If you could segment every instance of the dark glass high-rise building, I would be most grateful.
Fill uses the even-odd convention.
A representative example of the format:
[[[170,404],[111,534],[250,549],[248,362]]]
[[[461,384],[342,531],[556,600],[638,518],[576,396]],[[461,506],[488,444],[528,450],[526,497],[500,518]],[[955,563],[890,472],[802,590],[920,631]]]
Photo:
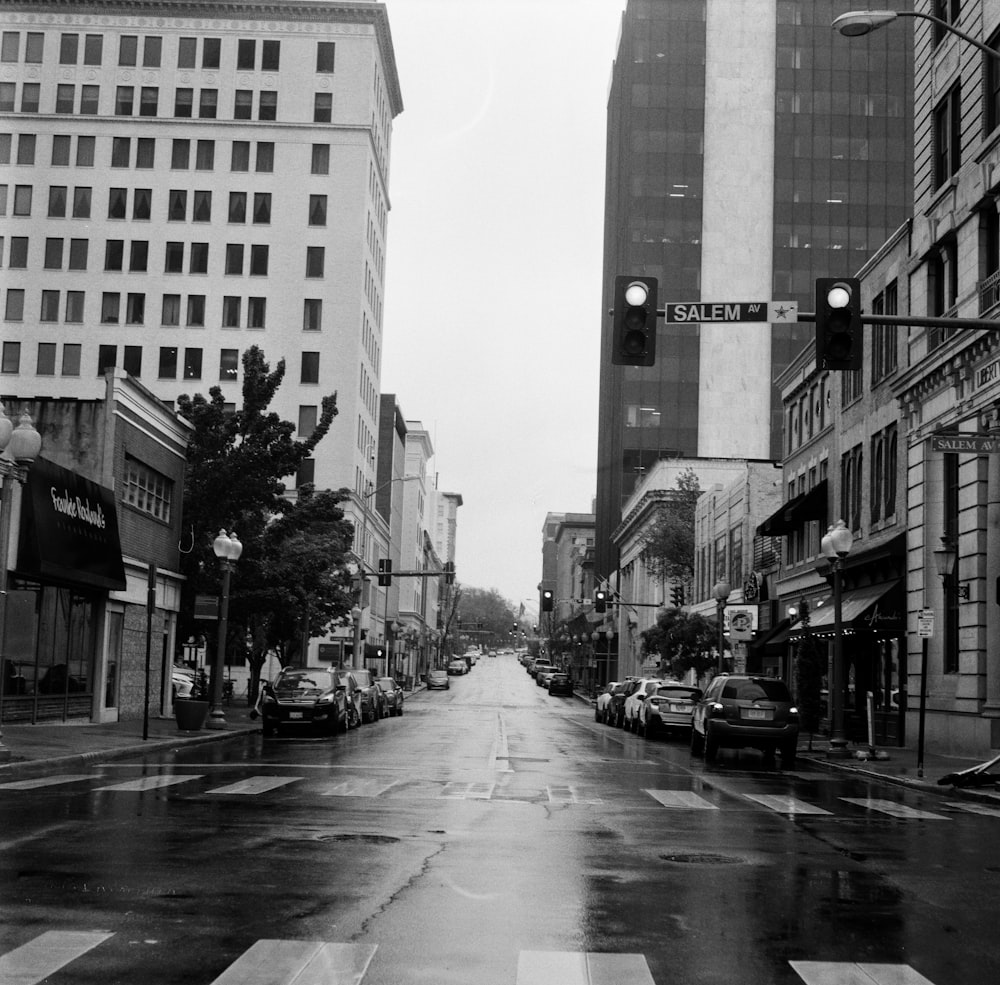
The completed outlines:
[[[659,278],[660,302],[789,300],[812,312],[815,278],[854,274],[910,215],[912,198],[911,108],[912,100],[912,46],[901,32],[884,31],[849,42],[829,27],[851,2],[776,0],[628,0],[609,93],[603,313],[612,307],[615,274],[642,274]],[[658,324],[656,366],[639,368],[612,365],[612,319],[604,317],[601,345],[595,576],[606,577],[618,566],[611,536],[637,480],[659,459],[677,457],[781,459],[781,404],[772,382],[811,335],[811,324]]]

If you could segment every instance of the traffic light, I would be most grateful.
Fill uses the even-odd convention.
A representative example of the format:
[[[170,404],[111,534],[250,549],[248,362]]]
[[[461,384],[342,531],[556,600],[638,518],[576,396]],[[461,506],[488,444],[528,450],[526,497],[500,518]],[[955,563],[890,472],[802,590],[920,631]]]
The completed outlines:
[[[612,362],[618,365],[653,366],[655,362],[656,326],[657,322],[657,279],[640,276],[619,275],[615,279],[615,287],[613,317],[613,343]]]
[[[607,601],[607,592],[601,588],[594,591],[594,605],[595,613],[603,613],[606,611]]]
[[[674,585],[671,589],[671,600],[674,607],[681,608],[685,603],[685,594],[683,586],[679,585]]]
[[[449,561],[444,563],[445,583],[449,585],[453,584],[455,579],[455,565],[453,561]]]
[[[862,336],[860,282],[856,279],[821,278],[816,280],[816,358],[818,367],[834,371],[856,370],[861,368],[863,340]]]
[[[553,611],[554,596],[553,591],[549,589],[544,589],[541,594],[541,611]]]
[[[391,559],[379,559],[378,566],[378,575],[377,582],[380,587],[386,587],[391,585],[391,581],[392,563]]]

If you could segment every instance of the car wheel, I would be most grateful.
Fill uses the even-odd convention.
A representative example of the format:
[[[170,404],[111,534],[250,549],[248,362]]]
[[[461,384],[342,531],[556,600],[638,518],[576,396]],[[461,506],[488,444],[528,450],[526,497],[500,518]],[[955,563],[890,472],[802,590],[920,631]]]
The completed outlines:
[[[647,716],[645,723],[644,732],[645,737],[651,740],[655,738],[658,731],[655,717],[651,718]]]
[[[600,723],[601,721],[601,714],[599,710],[595,708],[595,715],[594,713],[595,722]]]
[[[718,739],[713,736],[711,728],[706,731],[704,746],[705,758],[707,762],[713,762],[716,760],[719,748]]]
[[[272,725],[265,722],[262,727],[263,736],[266,738],[274,737],[278,735],[278,729],[276,725]]]
[[[787,742],[781,749],[782,768],[787,769],[794,767],[797,753],[797,742]]]
[[[692,727],[690,746],[692,754],[700,756],[704,750],[704,741],[703,736]]]

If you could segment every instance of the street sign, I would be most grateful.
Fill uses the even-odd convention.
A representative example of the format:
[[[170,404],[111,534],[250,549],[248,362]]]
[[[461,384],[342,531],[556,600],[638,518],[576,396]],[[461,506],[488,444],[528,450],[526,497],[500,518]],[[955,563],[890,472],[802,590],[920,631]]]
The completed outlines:
[[[918,614],[918,637],[929,638],[933,637],[934,633],[934,610],[930,609],[923,609]]]
[[[950,452],[957,452],[981,455],[1000,452],[1000,437],[986,434],[936,434],[931,436],[931,446],[933,451]]]
[[[700,323],[781,322],[796,323],[798,318],[798,303],[790,301],[761,301],[757,302],[705,302],[667,303],[664,307],[664,319],[666,323]]]
[[[734,641],[748,641],[753,639],[753,632],[757,627],[758,610],[756,605],[750,606],[726,605],[724,612],[724,626],[730,635],[730,639]]]

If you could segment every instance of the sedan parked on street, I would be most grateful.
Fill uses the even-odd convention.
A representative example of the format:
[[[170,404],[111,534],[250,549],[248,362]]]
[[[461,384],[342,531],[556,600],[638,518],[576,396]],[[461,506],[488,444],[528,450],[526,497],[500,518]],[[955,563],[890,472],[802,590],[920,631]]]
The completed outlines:
[[[547,688],[550,695],[561,695],[572,696],[574,684],[572,678],[565,672],[557,671],[548,676]]]
[[[367,668],[348,668],[347,672],[353,676],[361,692],[361,717],[363,722],[376,722],[385,715],[384,702],[384,697],[376,682],[372,671]]]
[[[603,723],[607,721],[608,710],[611,702],[612,695],[615,689],[624,686],[618,682],[610,682],[601,689],[595,702],[595,721],[599,723]]]
[[[436,669],[429,672],[427,676],[427,686],[428,690],[439,689],[450,689],[450,682],[448,674],[445,670]]]
[[[694,707],[702,695],[701,688],[672,681],[666,681],[656,689],[655,693],[647,697],[640,707],[638,728],[639,734],[651,739],[661,733],[672,731],[682,732],[686,739],[690,732]]]
[[[403,688],[391,677],[382,677],[376,681],[385,697],[387,712],[390,717],[403,715],[404,693]]]
[[[624,726],[624,702],[637,685],[640,679],[633,676],[627,676],[625,680],[613,690],[607,712],[606,723],[619,728]]]
[[[353,699],[356,686],[353,676],[325,668],[283,668],[273,683],[264,685],[260,706],[265,736],[291,729],[318,728],[330,734],[346,731],[355,721],[356,711]]]
[[[622,727],[633,732],[638,731],[639,715],[639,709],[643,702],[650,696],[655,693],[657,688],[665,682],[659,678],[647,678],[638,679],[627,693],[622,708]]]
[[[469,671],[469,666],[464,658],[454,658],[448,662],[446,673],[450,675],[463,675]]]
[[[695,708],[692,721],[691,749],[694,754],[704,753],[706,760],[714,761],[720,748],[751,747],[761,749],[767,756],[780,751],[783,768],[790,768],[795,762],[799,729],[799,717],[785,682],[772,678],[741,675],[720,675],[713,680]]]

